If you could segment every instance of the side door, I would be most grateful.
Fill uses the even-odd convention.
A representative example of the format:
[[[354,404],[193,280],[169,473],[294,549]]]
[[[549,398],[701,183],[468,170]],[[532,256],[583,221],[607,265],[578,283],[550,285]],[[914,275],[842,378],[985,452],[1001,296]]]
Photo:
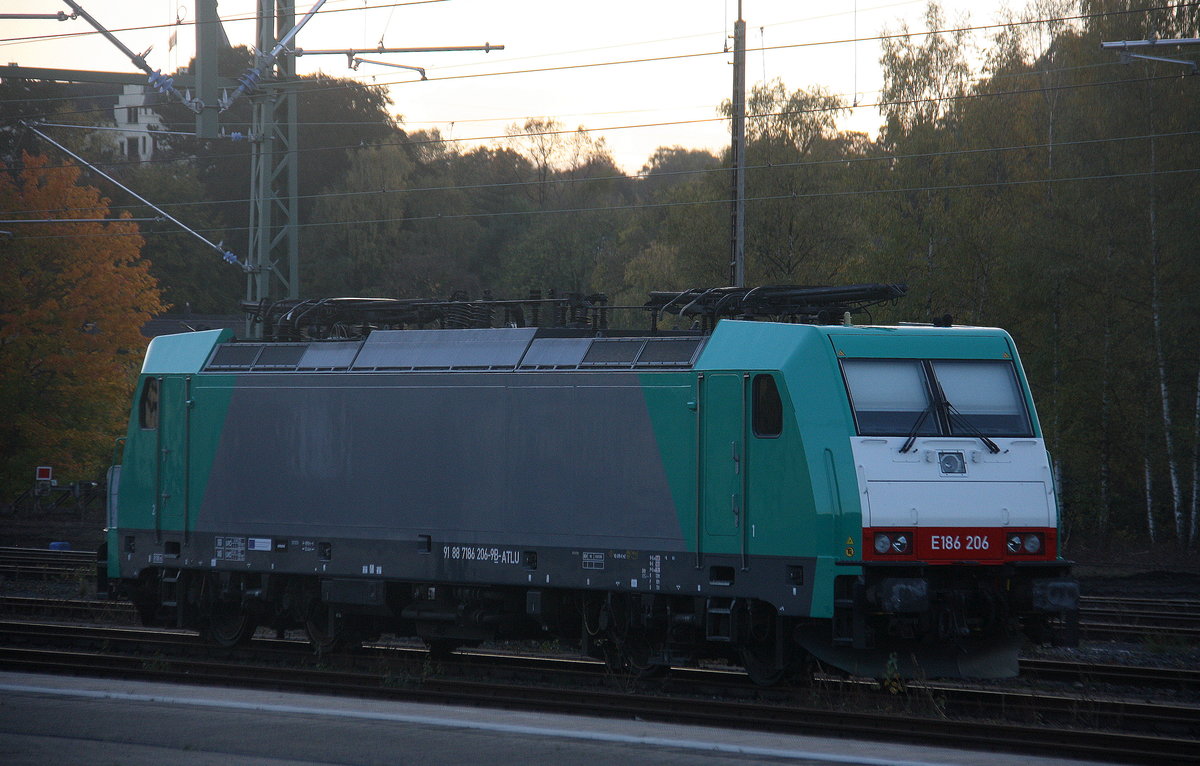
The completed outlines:
[[[740,534],[745,509],[744,480],[746,446],[745,441],[745,396],[743,376],[739,373],[710,373],[700,378],[701,398],[701,436],[699,486],[704,535],[712,541],[703,548],[712,552],[732,552],[731,539]]]
[[[156,489],[155,497],[156,515],[156,532],[176,532],[185,530],[187,523],[189,476],[189,418],[190,378],[162,377],[159,381]]]

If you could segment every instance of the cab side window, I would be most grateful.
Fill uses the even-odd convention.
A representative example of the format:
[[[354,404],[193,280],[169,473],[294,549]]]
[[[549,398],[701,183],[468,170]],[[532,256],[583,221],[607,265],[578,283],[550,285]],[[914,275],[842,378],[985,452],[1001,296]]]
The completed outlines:
[[[776,437],[781,434],[783,425],[783,407],[774,377],[768,374],[760,374],[753,377],[752,388],[753,405],[752,422],[754,434],[759,437]]]
[[[144,384],[139,402],[139,426],[143,429],[158,429],[159,413],[159,380],[155,378],[147,378]]]

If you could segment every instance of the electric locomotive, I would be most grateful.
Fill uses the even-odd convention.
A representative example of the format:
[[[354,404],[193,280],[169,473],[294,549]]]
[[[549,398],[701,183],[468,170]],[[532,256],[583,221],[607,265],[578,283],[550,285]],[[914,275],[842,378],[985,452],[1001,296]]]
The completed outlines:
[[[258,627],[303,628],[319,651],[332,651],[386,633],[421,637],[435,653],[497,639],[558,637],[621,670],[645,674],[711,657],[739,663],[761,684],[808,672],[817,662],[857,674],[998,677],[1016,674],[1016,649],[1023,637],[1070,643],[1078,611],[1078,588],[1059,552],[1059,517],[1049,459],[1013,340],[999,328],[854,325],[851,316],[904,293],[894,285],[843,288],[723,288],[651,295],[649,330],[613,330],[603,296],[472,302],[329,299],[256,307],[264,339],[236,339],[227,329],[154,338],[139,378],[121,464],[112,471],[106,550],[108,588],[136,603],[144,622],[191,627],[222,646],[245,642]]]

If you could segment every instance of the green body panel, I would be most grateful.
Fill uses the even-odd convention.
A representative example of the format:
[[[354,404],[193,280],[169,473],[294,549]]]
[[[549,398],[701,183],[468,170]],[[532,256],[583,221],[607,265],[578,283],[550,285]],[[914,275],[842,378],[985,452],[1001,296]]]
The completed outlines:
[[[691,550],[701,553],[763,555],[802,558],[831,555],[830,541],[844,505],[826,472],[826,450],[817,449],[818,482],[811,477],[801,426],[787,383],[778,370],[744,370],[641,375],[648,408],[670,484],[680,528]],[[777,437],[756,437],[750,422],[750,381],[758,374],[773,375],[783,403],[784,431]],[[812,508],[825,509],[814,519]]]
[[[689,550],[695,551],[697,538],[696,510],[697,506],[697,431],[695,374],[689,373],[641,373],[640,377],[649,415],[669,485],[681,533]]]
[[[216,330],[157,337],[150,343],[134,396],[122,459],[123,468],[118,493],[118,527],[129,529],[151,529],[163,532],[192,531],[214,456],[233,387],[234,376],[206,376],[199,388],[194,374],[201,369],[215,345],[226,341],[233,335],[229,330]],[[158,428],[141,428],[139,409],[143,391],[151,379],[159,381]],[[123,554],[116,526],[108,529],[108,576],[119,577],[119,557]]]
[[[199,509],[203,501],[214,461],[218,453],[222,432],[226,426],[227,415],[237,379],[234,375],[207,375],[191,379],[191,400],[188,448],[189,453],[188,522],[186,529],[189,533],[194,531]]]
[[[836,574],[857,574],[857,567],[834,567],[835,561],[858,559],[861,530],[861,510],[854,482],[854,466],[848,436],[853,433],[853,421],[837,361],[827,333],[830,327],[756,322],[721,321],[696,366],[710,375],[722,369],[774,374],[784,409],[784,427],[779,437],[759,438],[747,424],[747,466],[749,491],[744,514],[748,530],[747,550],[749,554],[817,559],[811,617],[831,616],[833,579]]]
[[[826,330],[839,357],[881,358],[968,359],[1012,359],[1014,351],[1011,340],[1005,331],[989,328],[871,327],[827,327]]]
[[[229,340],[233,334],[231,330],[210,330],[157,337],[152,340],[148,348],[141,372],[141,376],[174,374],[179,375],[195,373],[201,369],[215,345]]]
[[[701,387],[701,468],[699,480],[701,488],[701,514],[703,518],[704,549],[728,552],[729,541],[721,538],[731,538],[739,534],[743,515],[746,441],[745,400],[742,376],[736,372],[708,374]]]
[[[160,380],[158,437],[160,441],[156,482],[157,513],[156,530],[173,531],[184,529],[189,509],[190,469],[190,415],[188,403],[190,396],[191,378],[175,375],[163,375]]]

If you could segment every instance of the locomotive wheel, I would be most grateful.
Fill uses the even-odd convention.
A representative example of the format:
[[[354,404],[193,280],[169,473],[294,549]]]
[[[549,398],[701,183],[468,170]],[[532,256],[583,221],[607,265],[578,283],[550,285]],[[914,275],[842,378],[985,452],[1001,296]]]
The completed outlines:
[[[460,646],[459,642],[453,639],[445,638],[422,638],[427,649],[430,659],[439,661],[449,659]]]
[[[752,602],[746,609],[744,616],[744,638],[739,647],[739,651],[743,667],[754,684],[761,686],[773,686],[787,679],[793,670],[786,654],[782,663],[778,658],[778,621],[773,606],[760,602]]]
[[[158,612],[161,606],[157,599],[151,596],[144,596],[140,594],[134,594],[131,598],[138,615],[140,623],[143,627],[155,627],[159,625],[158,616]]]
[[[478,647],[482,642],[478,640],[468,639],[463,640],[450,638],[443,638],[421,637],[431,659],[438,660],[448,659],[455,653],[461,649],[472,649]]]
[[[308,609],[304,624],[307,636],[317,654],[331,653],[351,647],[356,643],[344,617],[330,606],[317,600]]]
[[[774,647],[744,645],[740,649],[742,664],[748,676],[754,684],[765,687],[777,685],[786,679],[789,674],[789,667],[776,664]]]
[[[650,658],[651,650],[649,644],[643,643],[636,645],[629,643],[628,638],[620,644],[610,639],[605,644],[603,654],[606,667],[613,673],[632,676],[638,679],[650,679],[662,677],[669,671],[669,666],[654,662]]]
[[[604,649],[604,661],[610,671],[643,679],[659,678],[667,673],[669,666],[652,661],[656,648],[643,626],[634,623],[629,612],[629,605],[623,601],[612,601],[604,607],[607,613]]]
[[[224,648],[230,648],[248,643],[251,639],[257,627],[257,623],[252,616],[232,605],[218,603],[214,605],[213,612],[204,631],[204,638],[208,641]]]
[[[128,586],[128,596],[134,605],[139,617],[140,622],[143,627],[154,627],[159,624],[158,617],[161,606],[158,584],[151,572],[148,570],[143,572],[135,583]]]

